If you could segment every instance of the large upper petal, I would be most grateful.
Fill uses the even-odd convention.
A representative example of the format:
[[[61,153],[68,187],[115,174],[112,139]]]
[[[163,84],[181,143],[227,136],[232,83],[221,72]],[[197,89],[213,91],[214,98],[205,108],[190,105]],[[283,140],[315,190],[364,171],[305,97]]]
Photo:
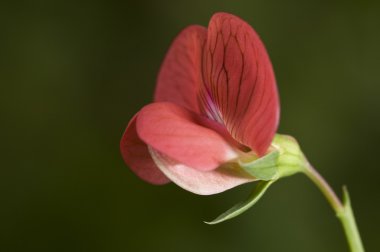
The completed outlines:
[[[245,183],[257,180],[255,178],[244,173],[237,167],[235,167],[233,163],[226,163],[214,170],[208,171],[200,171],[176,161],[152,148],[148,147],[153,159],[164,174],[179,186],[188,191],[202,195],[207,195],[219,193]]]
[[[136,129],[136,119],[138,115],[137,113],[131,120],[128,125],[121,139],[120,144],[120,150],[123,158],[125,162],[131,169],[136,175],[147,182],[154,184],[164,184],[170,181],[157,167],[150,154],[147,145],[138,137]]]
[[[204,51],[203,64],[203,80],[205,85],[200,95],[205,112],[224,125],[236,140],[252,149],[260,155],[264,155],[272,140],[278,125],[279,115],[279,103],[275,77],[269,57],[263,44],[254,30],[246,23],[236,16],[224,13],[216,13],[209,22],[207,41]]]
[[[189,110],[175,104],[166,102],[154,103],[145,106],[139,113],[136,123],[136,127],[138,135],[145,143],[161,153],[183,164],[202,171],[206,171],[216,169],[219,165],[236,158],[238,155],[225,137],[212,128],[214,122]]]
[[[199,112],[199,108],[197,100],[197,94],[201,79],[201,68],[202,50],[205,43],[207,29],[200,26],[194,25],[186,28],[175,38],[162,64],[158,77],[154,100],[160,102],[172,102],[179,105],[196,112]]]

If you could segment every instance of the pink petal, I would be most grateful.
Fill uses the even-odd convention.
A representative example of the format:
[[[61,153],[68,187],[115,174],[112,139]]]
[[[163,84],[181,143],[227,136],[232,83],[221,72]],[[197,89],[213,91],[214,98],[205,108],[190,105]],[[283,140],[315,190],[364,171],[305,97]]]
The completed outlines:
[[[154,184],[165,184],[170,181],[157,167],[151,157],[146,144],[138,137],[136,130],[136,119],[138,115],[137,113],[131,120],[128,125],[124,133],[120,142],[120,148],[122,156],[125,162],[131,169],[136,175],[147,182]]]
[[[174,160],[150,147],[149,148],[150,152],[157,165],[166,176],[179,186],[188,191],[202,195],[209,195],[219,193],[245,183],[251,182],[256,179],[245,174],[244,174],[231,164],[226,164],[212,171],[202,171],[189,167]]]
[[[145,106],[140,112],[137,118],[137,132],[141,139],[149,146],[177,161],[186,165],[203,171],[216,169],[219,165],[237,157],[237,154],[224,137],[214,130],[208,127],[214,122],[191,111],[172,103],[164,102],[159,103],[155,103]]]
[[[274,74],[270,60],[265,48],[259,37],[251,27],[239,18],[225,13],[216,13],[209,22],[207,42],[203,60],[203,68],[205,88],[202,89],[203,106],[208,114],[212,114],[214,119],[223,123],[234,138],[241,143],[251,148],[260,155],[265,154],[272,140],[278,125],[279,115],[279,101]],[[205,103],[206,99],[211,99],[215,104],[210,113],[210,105]]]
[[[199,26],[190,26],[182,31],[176,38],[172,44],[164,60],[158,77],[154,100],[159,102],[164,101],[172,102],[187,108],[196,112],[199,112],[199,108],[197,100],[197,94],[201,79],[201,62],[202,48],[204,45],[207,31],[206,28]]]

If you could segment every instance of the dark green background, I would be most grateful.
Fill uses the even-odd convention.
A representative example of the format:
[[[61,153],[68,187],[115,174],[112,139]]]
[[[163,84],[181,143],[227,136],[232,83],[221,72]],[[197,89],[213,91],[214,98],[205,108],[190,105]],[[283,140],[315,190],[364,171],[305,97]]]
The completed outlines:
[[[311,161],[339,193],[343,183],[349,186],[359,227],[368,251],[379,251],[379,203],[380,70],[380,1],[272,1],[181,1],[121,2],[105,1],[72,1],[16,1],[0,4],[0,110],[1,116],[0,251],[116,251],[308,251],[348,251],[341,228],[331,209],[318,190],[302,174],[287,178],[274,185],[260,203],[244,215],[220,225],[208,226],[201,221],[211,219],[245,197],[253,185],[248,185],[214,196],[197,196],[172,185],[156,187],[139,180],[123,163],[118,147],[121,134],[132,115],[151,100],[159,66],[173,38],[181,29],[190,24],[206,25],[211,15],[218,11],[227,11],[242,17],[258,31],[266,45],[274,65],[281,97],[282,112],[279,132],[294,135]]]

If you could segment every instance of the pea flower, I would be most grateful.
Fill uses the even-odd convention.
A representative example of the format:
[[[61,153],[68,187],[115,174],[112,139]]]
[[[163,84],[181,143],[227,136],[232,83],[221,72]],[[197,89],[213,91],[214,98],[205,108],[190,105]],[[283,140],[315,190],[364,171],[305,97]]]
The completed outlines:
[[[153,184],[164,184],[171,181],[185,189],[197,194],[214,194],[257,179],[238,168],[237,161],[251,157],[260,157],[267,154],[277,128],[279,117],[279,100],[273,68],[265,48],[257,33],[245,22],[236,16],[224,13],[217,13],[211,18],[208,29],[201,26],[193,25],[183,30],[173,42],[164,60],[159,74],[153,103],[142,108],[129,123],[120,143],[121,152],[126,164],[142,179]]]
[[[173,182],[184,189],[197,194],[206,195],[219,193],[242,184],[258,180],[259,182],[249,197],[228,210],[209,223],[214,224],[230,219],[247,210],[261,198],[269,186],[280,178],[301,172],[308,176],[318,187],[331,205],[344,228],[352,252],[364,252],[349,199],[348,192],[345,188],[342,202],[323,178],[308,162],[294,138],[276,134],[279,118],[279,99],[273,70],[269,57],[263,44],[256,32],[245,22],[238,17],[225,13],[216,13],[211,19],[207,29],[201,26],[193,25],[183,30],[173,42],[160,69],[154,98],[154,102],[142,108],[130,121],[121,139],[120,148],[124,161],[136,175],[147,182],[158,185]]]

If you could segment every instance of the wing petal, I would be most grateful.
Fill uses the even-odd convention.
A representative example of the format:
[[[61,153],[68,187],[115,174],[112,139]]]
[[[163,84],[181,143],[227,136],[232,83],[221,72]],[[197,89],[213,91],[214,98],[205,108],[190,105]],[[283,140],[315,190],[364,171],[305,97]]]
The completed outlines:
[[[236,158],[238,155],[235,150],[223,136],[214,129],[210,128],[214,122],[191,111],[172,103],[163,102],[161,103],[155,103],[145,106],[140,112],[137,118],[137,132],[141,139],[148,145],[160,152],[181,163],[202,171],[215,169],[221,164]]]

